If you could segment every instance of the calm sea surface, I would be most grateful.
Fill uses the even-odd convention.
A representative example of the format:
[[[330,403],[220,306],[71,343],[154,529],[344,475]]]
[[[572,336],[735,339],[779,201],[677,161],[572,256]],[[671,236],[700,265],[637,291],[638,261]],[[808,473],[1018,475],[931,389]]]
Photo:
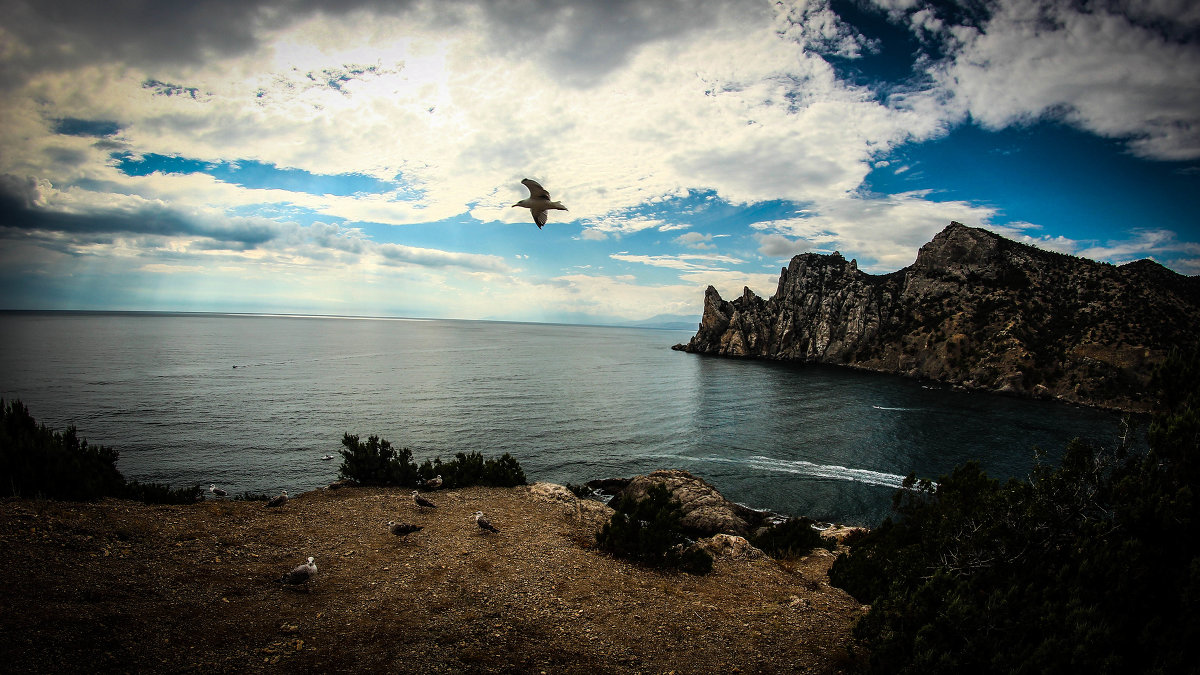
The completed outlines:
[[[680,467],[703,477],[732,499],[751,506],[843,522],[872,524],[887,514],[892,493],[907,472],[936,476],[971,458],[996,477],[1024,476],[1032,465],[1035,444],[1056,455],[1076,435],[1109,444],[1116,434],[1117,415],[1083,408],[926,386],[915,380],[832,368],[702,357],[669,350],[692,332],[471,321],[363,319],[224,315],[86,313],[0,313],[0,397],[23,399],[35,418],[57,430],[73,424],[89,442],[119,449],[118,467],[128,478],[181,485],[217,483],[233,493],[311,490],[335,479],[339,460],[321,461],[325,453],[337,454],[343,433],[376,434],[412,451],[417,461],[474,449],[492,457],[510,451],[533,481],[574,482]]]

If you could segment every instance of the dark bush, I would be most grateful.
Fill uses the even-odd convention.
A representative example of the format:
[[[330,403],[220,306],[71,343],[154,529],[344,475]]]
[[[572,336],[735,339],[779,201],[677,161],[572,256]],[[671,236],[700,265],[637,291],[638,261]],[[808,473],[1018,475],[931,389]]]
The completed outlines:
[[[75,427],[70,427],[64,432],[51,431],[43,424],[38,424],[20,400],[6,402],[0,400],[3,418],[0,424],[0,489],[16,496],[82,501],[90,501],[106,497],[122,498],[158,504],[187,504],[196,502],[201,494],[199,485],[188,488],[172,489],[168,484],[128,482],[115,466],[119,452],[104,446],[92,446],[84,439],[79,438]]]
[[[339,478],[352,480],[363,485],[413,486],[417,479],[417,467],[413,461],[411,451],[406,448],[395,450],[387,440],[381,440],[378,436],[372,435],[363,443],[359,436],[346,433],[342,441],[343,449],[338,451],[344,459],[339,468]]]
[[[121,496],[128,499],[139,501],[149,504],[190,504],[201,500],[203,494],[200,485],[184,488],[171,488],[169,484],[151,483],[141,483],[135,480],[127,483],[122,491]]]
[[[443,488],[454,488],[481,485],[496,487],[508,487],[527,484],[526,476],[516,459],[507,453],[496,459],[486,458],[479,452],[473,451],[469,453],[458,452],[450,462],[443,462],[439,457],[423,462],[418,469],[418,475],[422,482],[441,474],[443,481]]]
[[[527,484],[526,476],[516,459],[508,453],[504,453],[500,458],[494,459],[489,458],[485,462],[483,477],[483,484],[498,487],[509,487]]]
[[[119,496],[126,483],[115,465],[119,455],[116,450],[103,446],[90,446],[85,440],[78,438],[75,427],[70,427],[64,432],[51,431],[43,424],[38,424],[19,399],[5,402],[0,398],[3,420],[0,424],[0,490],[11,495],[83,501],[95,500],[105,496]]]
[[[234,501],[268,501],[274,496],[262,493],[253,493],[249,491],[244,491],[242,494],[233,496]]]
[[[791,518],[772,526],[760,534],[750,537],[750,543],[771,556],[777,558],[799,557],[807,555],[815,548],[836,549],[836,542],[823,537],[812,527],[815,522],[807,518]]]
[[[583,499],[594,498],[593,490],[585,485],[569,483],[568,481],[564,486],[567,490],[577,497]]]
[[[696,549],[687,549],[690,542],[681,531],[681,513],[679,504],[662,484],[655,484],[648,490],[645,498],[639,499],[624,495],[613,504],[615,512],[608,523],[603,526],[597,537],[599,546],[617,555],[651,567],[681,569],[692,573],[703,574],[711,570],[712,560],[707,552]]]
[[[1154,378],[1164,404],[1150,422],[1149,449],[1127,446],[1128,432],[1114,448],[1095,447],[1076,441],[1069,444],[1058,467],[1039,465],[1027,480],[995,481],[974,464],[961,465],[935,482],[907,480],[895,499],[896,515],[856,541],[830,570],[830,580],[873,608],[854,629],[876,672],[1146,672],[1196,672],[1200,651],[1200,500],[1200,357],[1182,352],[1173,353]]]

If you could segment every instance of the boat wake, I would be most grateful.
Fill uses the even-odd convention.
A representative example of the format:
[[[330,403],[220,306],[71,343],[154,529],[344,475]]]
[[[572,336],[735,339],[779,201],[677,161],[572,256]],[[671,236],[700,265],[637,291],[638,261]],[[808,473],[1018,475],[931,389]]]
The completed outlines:
[[[826,465],[800,460],[786,460],[761,456],[752,456],[740,458],[714,457],[696,457],[697,460],[738,465],[765,471],[794,474],[829,479],[850,481],[891,488],[900,488],[905,476],[890,473],[833,465]]]

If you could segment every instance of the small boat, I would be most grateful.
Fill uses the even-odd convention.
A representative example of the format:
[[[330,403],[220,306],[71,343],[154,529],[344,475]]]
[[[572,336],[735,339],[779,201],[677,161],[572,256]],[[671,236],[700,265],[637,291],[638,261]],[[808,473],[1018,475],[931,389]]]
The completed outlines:
[[[334,455],[330,454],[325,454],[321,459],[326,461],[334,459]]]

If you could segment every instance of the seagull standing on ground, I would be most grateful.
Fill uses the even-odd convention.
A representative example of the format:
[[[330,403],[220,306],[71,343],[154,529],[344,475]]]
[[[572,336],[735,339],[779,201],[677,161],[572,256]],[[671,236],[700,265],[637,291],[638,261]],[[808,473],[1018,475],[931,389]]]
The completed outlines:
[[[218,497],[223,497],[227,496],[227,492],[224,490],[216,487],[215,484],[210,484],[209,491],[213,494]]]
[[[424,481],[424,487],[428,489],[437,489],[441,487],[443,483],[442,476],[439,474],[434,478]]]
[[[399,537],[403,537],[408,534],[422,530],[423,526],[406,523],[398,523],[394,521],[388,521],[387,526],[390,533]]]
[[[288,500],[287,492],[284,489],[281,494],[269,500],[266,505],[268,507],[282,507]]]
[[[480,529],[484,531],[497,533],[500,531],[486,519],[482,511],[476,511],[473,516],[476,524]]]
[[[317,566],[315,565],[314,558],[310,556],[307,558],[307,562],[298,566],[291,571],[283,575],[279,580],[280,583],[291,585],[300,585],[305,584],[315,578],[317,571]]]
[[[548,192],[536,181],[526,178],[521,181],[524,186],[528,188],[531,196],[516,203],[512,207],[524,207],[530,209],[535,223],[541,230],[547,221],[547,210],[569,210],[559,202],[552,201]]]
[[[428,508],[437,508],[433,502],[419,495],[418,491],[414,490],[412,493],[413,502],[419,507]]]

